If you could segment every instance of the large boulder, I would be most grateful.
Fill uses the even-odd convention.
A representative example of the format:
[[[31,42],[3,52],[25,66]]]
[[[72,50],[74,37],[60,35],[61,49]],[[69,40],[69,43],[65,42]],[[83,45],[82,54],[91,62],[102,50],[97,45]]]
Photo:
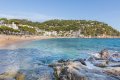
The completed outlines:
[[[16,80],[25,80],[25,75],[19,72],[18,72],[15,77]]]
[[[114,53],[116,54],[112,54],[109,59],[111,61],[116,62],[120,62],[120,53]]]
[[[92,64],[97,67],[104,67],[108,66],[109,62],[108,60],[96,59],[96,57],[92,56],[90,57],[85,61],[92,63],[90,64]]]
[[[93,64],[98,67],[107,67],[109,62],[108,60],[96,60]]]
[[[15,78],[14,78],[16,74],[16,73],[9,72],[5,72],[1,74],[0,75],[0,80],[15,80]]]
[[[54,74],[56,78],[56,80],[119,80],[115,78],[110,75],[108,75],[108,74],[103,72],[102,68],[96,69],[98,68],[89,69],[86,65],[88,64],[85,65],[80,62],[81,60],[80,61],[78,60],[76,61],[70,61],[66,62],[68,61],[64,62],[63,60],[63,63],[58,63],[60,62],[51,65],[54,65],[52,66],[54,69]]]
[[[118,80],[120,80],[120,67],[109,67],[105,69],[104,72],[105,73],[109,75],[113,75],[111,76],[118,78]]]
[[[120,62],[120,58],[114,57],[110,57],[109,60],[113,62]]]
[[[81,64],[79,61],[69,61],[69,62],[66,62],[66,64],[64,63],[58,66],[58,64],[56,66],[54,66],[54,70],[55,70],[55,75],[58,80],[87,80],[87,77],[83,73],[79,73],[79,69],[81,69],[84,68],[84,65]],[[66,65],[67,64],[67,65]]]
[[[111,57],[115,57],[120,58],[120,53],[116,53],[111,55],[113,56]]]
[[[85,65],[82,65],[86,63],[82,61],[82,62],[81,64],[81,60],[76,60],[72,61],[68,60],[70,61],[61,61],[63,62],[60,61],[50,65],[52,68],[53,66],[54,71],[54,74],[56,78],[56,80],[87,80],[85,76],[83,76],[85,75],[81,73],[80,75],[78,70],[84,68]]]
[[[107,49],[102,50],[99,54],[101,59],[103,59],[108,60],[110,56],[110,54]]]
[[[16,78],[17,80],[54,80],[53,69],[47,66],[42,66],[42,65],[36,68],[33,68],[34,69],[20,70],[19,73],[16,75]],[[23,75],[23,74],[25,74]],[[25,75],[25,76],[24,76]]]

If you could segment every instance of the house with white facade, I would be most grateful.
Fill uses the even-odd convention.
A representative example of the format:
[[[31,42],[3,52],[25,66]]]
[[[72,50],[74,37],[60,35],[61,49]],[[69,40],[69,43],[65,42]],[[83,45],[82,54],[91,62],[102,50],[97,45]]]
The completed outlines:
[[[17,29],[18,29],[18,27],[13,21],[12,24],[5,24],[3,20],[0,21],[0,26],[6,26],[10,28]]]
[[[18,29],[18,27],[13,21],[12,24],[11,23],[8,27],[15,29]]]

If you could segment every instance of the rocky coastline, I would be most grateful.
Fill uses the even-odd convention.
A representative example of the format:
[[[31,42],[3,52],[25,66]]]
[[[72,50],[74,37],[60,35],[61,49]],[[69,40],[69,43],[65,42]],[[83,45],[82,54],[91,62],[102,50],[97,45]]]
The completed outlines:
[[[21,70],[15,73],[6,73],[0,74],[0,80],[120,80],[120,54],[118,53],[116,53],[112,54],[107,51],[109,50],[103,49],[99,54],[88,57],[90,58],[84,59],[67,60],[64,60],[62,59],[54,63],[52,63],[48,65],[44,65],[35,69],[25,70]],[[39,76],[43,75],[42,76],[42,77]]]
[[[103,50],[97,55],[99,56],[92,56],[87,59],[83,60],[84,59],[68,60],[59,60],[59,61],[55,63],[50,65],[54,70],[54,74],[56,78],[56,80],[120,80],[120,54],[111,54],[107,51],[109,50]]]

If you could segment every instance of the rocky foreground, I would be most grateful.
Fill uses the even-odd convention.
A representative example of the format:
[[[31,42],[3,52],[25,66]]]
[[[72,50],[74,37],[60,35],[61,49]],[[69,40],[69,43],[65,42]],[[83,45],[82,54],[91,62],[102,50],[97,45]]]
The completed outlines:
[[[82,60],[84,59],[68,60],[60,60],[52,64],[47,65],[49,66],[44,66],[44,65],[35,69],[21,70],[15,73],[6,73],[0,74],[0,80],[120,80],[120,54],[118,53],[116,53],[112,54],[107,51],[109,50],[102,50],[100,53],[89,57],[88,59]]]
[[[56,80],[120,80],[120,54],[111,54],[106,50],[101,51],[97,56],[92,56],[85,60],[81,59],[73,60],[61,60],[56,63],[50,65],[54,70],[54,74],[56,78]]]

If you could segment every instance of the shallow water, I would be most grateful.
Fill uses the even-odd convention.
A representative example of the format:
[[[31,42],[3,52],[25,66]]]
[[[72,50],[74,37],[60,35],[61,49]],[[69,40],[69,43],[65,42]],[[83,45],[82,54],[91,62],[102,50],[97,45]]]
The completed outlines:
[[[9,46],[10,47],[12,46],[12,49],[0,49],[0,73],[2,73],[6,71],[17,71],[23,69],[25,70],[30,69],[34,69],[47,64],[52,63],[60,59],[71,59],[82,58],[86,59],[91,54],[97,53],[103,49],[107,49],[112,53],[120,53],[120,39],[85,39],[75,38],[67,39],[69,38],[65,38],[61,39],[51,39],[45,40],[33,41],[29,43],[18,45],[19,44],[15,45],[16,44]]]

